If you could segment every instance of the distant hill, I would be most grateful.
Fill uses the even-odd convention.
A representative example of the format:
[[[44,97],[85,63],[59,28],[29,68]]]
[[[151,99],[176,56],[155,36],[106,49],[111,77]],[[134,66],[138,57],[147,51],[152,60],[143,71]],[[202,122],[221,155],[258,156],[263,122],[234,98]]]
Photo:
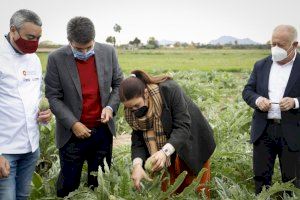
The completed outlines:
[[[237,44],[242,45],[254,45],[259,44],[259,43],[252,40],[248,38],[241,39],[230,36],[221,36],[221,37],[215,40],[210,41],[209,44],[216,45],[234,44],[237,42]]]

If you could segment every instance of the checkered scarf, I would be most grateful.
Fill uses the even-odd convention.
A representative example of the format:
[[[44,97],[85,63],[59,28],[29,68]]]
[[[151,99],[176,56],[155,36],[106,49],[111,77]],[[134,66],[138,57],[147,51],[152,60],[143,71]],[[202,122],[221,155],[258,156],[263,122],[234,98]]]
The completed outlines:
[[[139,118],[135,117],[134,113],[129,109],[125,108],[125,118],[128,123],[132,128],[134,130],[139,130],[143,131],[143,137],[147,146],[148,150],[151,155],[162,148],[166,144],[167,140],[166,136],[164,133],[162,124],[161,120],[162,106],[162,99],[160,93],[159,88],[157,84],[147,84],[146,86],[149,94],[148,103],[149,101],[148,107],[148,111],[145,117]]]

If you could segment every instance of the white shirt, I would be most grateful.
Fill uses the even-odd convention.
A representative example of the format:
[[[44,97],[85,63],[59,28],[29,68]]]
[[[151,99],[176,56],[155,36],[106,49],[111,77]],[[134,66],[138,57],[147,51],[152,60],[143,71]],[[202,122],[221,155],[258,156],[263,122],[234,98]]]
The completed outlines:
[[[295,54],[292,60],[284,65],[280,65],[276,62],[273,62],[270,73],[269,78],[269,86],[268,88],[269,98],[272,102],[270,110],[268,112],[268,119],[281,119],[281,111],[278,103],[279,103],[283,96],[288,82],[293,65],[294,61],[296,57],[297,53],[295,51]],[[296,105],[296,101],[298,104],[298,99],[294,99]],[[298,107],[297,104],[296,107]]]
[[[270,110],[268,112],[268,119],[281,119],[281,111],[279,105],[279,103],[283,97],[291,72],[295,58],[296,58],[297,52],[295,52],[295,55],[292,60],[284,65],[280,65],[276,62],[273,62],[271,68],[269,76],[268,91],[270,101],[272,102]],[[295,109],[299,108],[299,103],[297,98],[294,98],[295,104]],[[256,104],[258,104],[258,102],[261,98],[260,97],[256,100]]]
[[[16,53],[4,36],[0,40],[0,154],[19,154],[33,152],[39,147],[39,132],[37,118],[39,99],[40,101],[41,95],[42,71],[40,61],[36,54],[27,54],[23,55]]]

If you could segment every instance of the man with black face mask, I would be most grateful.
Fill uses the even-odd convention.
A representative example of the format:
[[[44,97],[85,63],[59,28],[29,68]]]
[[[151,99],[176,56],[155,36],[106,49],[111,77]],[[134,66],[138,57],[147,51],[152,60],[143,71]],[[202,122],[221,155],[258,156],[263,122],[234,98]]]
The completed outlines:
[[[40,60],[34,53],[37,49],[42,30],[41,28],[42,24],[41,20],[37,14],[29,10],[22,9],[14,13],[10,20],[10,32],[5,36],[1,37],[0,42],[0,138],[0,199],[6,200],[25,199],[29,196],[31,180],[39,154],[39,135],[38,122],[47,123],[51,118],[51,112],[49,109],[42,112],[39,111],[38,106],[42,94],[41,90],[42,76],[42,72]]]

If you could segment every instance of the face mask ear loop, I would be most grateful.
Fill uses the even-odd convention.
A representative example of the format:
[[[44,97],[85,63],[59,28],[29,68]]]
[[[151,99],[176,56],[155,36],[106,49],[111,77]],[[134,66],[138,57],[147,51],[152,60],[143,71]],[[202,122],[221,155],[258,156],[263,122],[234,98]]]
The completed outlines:
[[[292,43],[288,50],[285,51],[289,52],[288,51],[292,46],[293,48],[293,44],[296,42],[295,41],[293,42]],[[292,51],[286,56],[288,57],[294,52]],[[296,50],[296,49],[295,48],[295,50]]]

